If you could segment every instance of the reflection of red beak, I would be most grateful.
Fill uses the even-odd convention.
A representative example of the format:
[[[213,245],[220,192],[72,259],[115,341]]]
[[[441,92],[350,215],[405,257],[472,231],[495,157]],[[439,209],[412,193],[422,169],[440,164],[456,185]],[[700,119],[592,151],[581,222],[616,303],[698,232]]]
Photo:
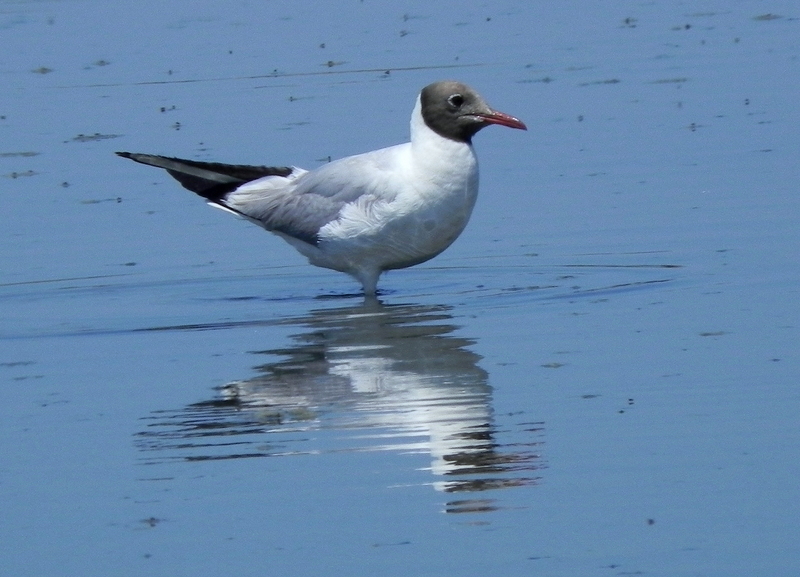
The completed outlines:
[[[517,129],[527,130],[526,125],[518,119],[502,112],[493,110],[489,113],[476,115],[481,118],[488,124],[495,124]]]

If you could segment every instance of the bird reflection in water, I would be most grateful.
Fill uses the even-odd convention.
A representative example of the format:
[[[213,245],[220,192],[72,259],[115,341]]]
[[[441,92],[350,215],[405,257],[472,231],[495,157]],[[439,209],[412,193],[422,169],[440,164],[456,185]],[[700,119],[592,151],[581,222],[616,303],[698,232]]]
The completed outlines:
[[[434,488],[447,492],[472,492],[534,484],[543,465],[538,450],[543,438],[542,423],[516,423],[511,431],[498,431],[494,423],[488,374],[478,364],[480,356],[469,350],[472,340],[453,335],[457,328],[446,306],[390,305],[368,302],[360,306],[312,311],[309,315],[280,322],[304,327],[287,348],[254,352],[278,359],[255,367],[257,376],[220,387],[218,397],[177,410],[158,411],[146,418],[146,430],[137,435],[137,446],[147,453],[146,462],[153,463],[175,460],[208,460],[356,451],[392,451],[430,454]],[[492,510],[491,500],[466,500],[450,502],[448,512]],[[497,436],[514,437],[513,442],[503,446]]]

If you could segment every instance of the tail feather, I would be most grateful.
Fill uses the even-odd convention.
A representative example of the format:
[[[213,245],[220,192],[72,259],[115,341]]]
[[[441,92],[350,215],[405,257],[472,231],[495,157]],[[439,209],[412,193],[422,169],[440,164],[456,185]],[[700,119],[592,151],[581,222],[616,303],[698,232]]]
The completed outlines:
[[[163,168],[185,188],[213,202],[223,199],[225,195],[234,190],[243,184],[267,176],[289,176],[294,170],[290,167],[275,167],[244,165],[235,165],[212,162],[206,162],[154,155],[125,152],[116,152],[120,156],[147,165]]]

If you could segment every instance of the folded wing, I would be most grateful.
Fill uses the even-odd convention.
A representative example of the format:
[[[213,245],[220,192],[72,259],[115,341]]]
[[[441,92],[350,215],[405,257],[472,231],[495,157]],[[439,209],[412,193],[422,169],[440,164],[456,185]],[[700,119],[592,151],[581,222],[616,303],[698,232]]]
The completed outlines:
[[[273,167],[206,162],[154,155],[124,152],[116,154],[143,164],[163,168],[184,187],[204,198],[212,205],[243,217],[270,231],[284,234],[312,245],[319,245],[318,231],[330,222],[340,217],[343,206],[357,202],[361,206],[367,206],[376,199],[389,200],[383,176],[388,172],[393,158],[392,147],[332,162],[310,172],[296,167]]]

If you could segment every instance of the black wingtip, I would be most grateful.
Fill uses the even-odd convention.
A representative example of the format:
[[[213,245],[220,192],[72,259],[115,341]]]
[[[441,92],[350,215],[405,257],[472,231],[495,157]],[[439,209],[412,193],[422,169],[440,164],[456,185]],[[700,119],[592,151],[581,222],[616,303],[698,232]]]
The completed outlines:
[[[233,165],[214,162],[208,162],[175,158],[165,156],[117,151],[117,155],[142,164],[164,169],[185,188],[211,201],[217,201],[243,184],[267,176],[277,176],[286,177],[292,174],[294,169],[290,167],[275,167],[244,165]]]
[[[145,159],[151,155],[144,155],[146,154],[128,152],[126,151],[118,151],[114,153],[120,157],[132,160],[144,164],[151,165],[153,164]]]

